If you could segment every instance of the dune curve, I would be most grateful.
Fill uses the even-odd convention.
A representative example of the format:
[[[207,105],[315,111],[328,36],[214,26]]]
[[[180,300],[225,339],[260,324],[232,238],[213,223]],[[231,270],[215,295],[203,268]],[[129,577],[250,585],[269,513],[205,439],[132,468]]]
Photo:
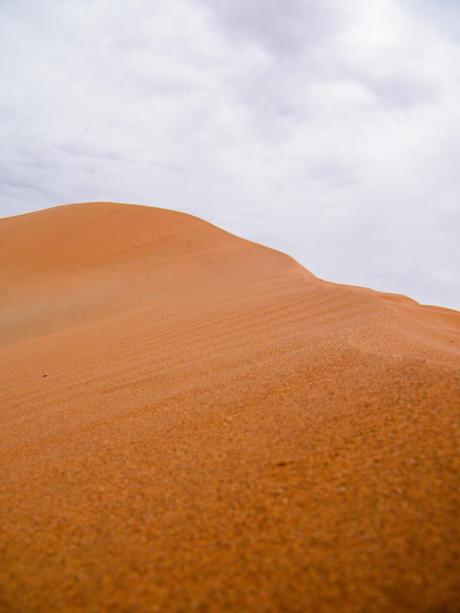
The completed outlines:
[[[223,611],[332,611],[457,611],[460,600],[460,457],[460,313],[367,289],[329,283],[314,276],[289,256],[235,236],[190,215],[158,208],[108,203],[84,203],[0,220],[0,390],[2,424],[0,482],[0,611]]]

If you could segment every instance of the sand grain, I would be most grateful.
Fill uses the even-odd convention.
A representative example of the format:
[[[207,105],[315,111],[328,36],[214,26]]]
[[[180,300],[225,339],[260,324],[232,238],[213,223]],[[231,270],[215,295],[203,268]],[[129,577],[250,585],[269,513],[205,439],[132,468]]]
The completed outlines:
[[[171,610],[332,611],[456,611],[460,601],[460,477],[460,313],[369,290],[319,281],[288,256],[238,238],[193,217],[159,209],[102,203],[66,206],[1,221],[0,384],[2,435],[0,442],[0,609],[7,611],[166,611]]]

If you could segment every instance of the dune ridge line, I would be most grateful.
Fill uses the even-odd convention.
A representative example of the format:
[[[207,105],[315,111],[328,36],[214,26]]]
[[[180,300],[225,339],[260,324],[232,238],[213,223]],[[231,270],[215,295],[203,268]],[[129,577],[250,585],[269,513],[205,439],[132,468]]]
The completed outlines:
[[[0,219],[0,388],[2,428],[0,447],[0,610],[11,611],[242,611],[456,611],[460,600],[460,454],[460,312],[420,304],[406,297],[323,281],[286,254],[237,237],[194,216],[160,208],[112,203],[81,203]]]

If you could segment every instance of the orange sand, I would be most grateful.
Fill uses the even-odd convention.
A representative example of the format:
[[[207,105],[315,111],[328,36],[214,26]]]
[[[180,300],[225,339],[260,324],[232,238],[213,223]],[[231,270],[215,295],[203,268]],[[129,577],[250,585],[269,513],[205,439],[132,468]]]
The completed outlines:
[[[406,298],[320,281],[286,255],[235,237],[192,216],[154,208],[97,203],[68,206],[0,220],[1,315],[0,330],[1,463],[0,472],[0,609],[7,611],[390,611],[455,611],[460,609],[460,312],[422,306]]]

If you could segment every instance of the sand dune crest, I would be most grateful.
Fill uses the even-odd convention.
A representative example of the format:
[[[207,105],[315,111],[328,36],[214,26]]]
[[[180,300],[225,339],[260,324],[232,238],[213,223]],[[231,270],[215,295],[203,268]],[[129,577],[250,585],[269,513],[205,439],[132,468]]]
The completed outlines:
[[[0,221],[0,350],[2,417],[0,492],[0,609],[10,611],[75,610],[152,611],[178,610],[329,611],[456,610],[460,601],[459,572],[460,314],[452,310],[421,306],[410,299],[322,281],[284,254],[233,236],[195,217],[161,209],[106,203],[69,205]]]

